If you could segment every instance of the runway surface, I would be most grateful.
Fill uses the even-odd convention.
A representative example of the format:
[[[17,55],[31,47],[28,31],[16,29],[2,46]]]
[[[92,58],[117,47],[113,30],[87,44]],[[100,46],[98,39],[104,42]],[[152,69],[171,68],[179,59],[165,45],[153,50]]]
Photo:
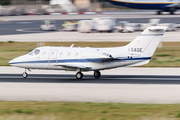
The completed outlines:
[[[24,79],[21,74],[24,70],[20,68],[10,67],[0,67],[0,100],[13,101],[65,101],[88,102],[111,102],[134,103],[159,103],[163,104],[172,103],[180,103],[180,68],[120,68],[106,71],[102,71],[102,77],[99,79],[95,79],[92,72],[85,72],[82,80],[77,80],[75,77],[75,73],[67,73],[59,71],[44,71],[32,70],[32,72],[28,72],[29,75],[28,78]]]
[[[73,74],[59,74],[61,75],[53,74],[29,74],[29,76],[25,79],[23,78],[21,74],[0,74],[0,83],[4,82],[9,83],[13,82],[16,83],[83,83],[102,84],[169,84],[180,85],[180,76],[171,76],[153,75],[102,75],[102,77],[98,79],[94,78],[93,75],[84,75],[83,79],[81,80],[77,80]]]
[[[26,79],[21,78],[21,75],[15,74],[17,75],[9,74],[1,74],[0,79],[0,100],[13,101],[65,101],[88,102],[111,102],[134,103],[180,103],[180,94],[179,96],[180,88],[180,76],[144,76],[142,75],[138,76],[130,75],[132,76],[116,75],[105,75],[100,79],[95,79],[90,75],[85,76],[83,80],[76,80],[73,75],[34,75],[32,74]]]

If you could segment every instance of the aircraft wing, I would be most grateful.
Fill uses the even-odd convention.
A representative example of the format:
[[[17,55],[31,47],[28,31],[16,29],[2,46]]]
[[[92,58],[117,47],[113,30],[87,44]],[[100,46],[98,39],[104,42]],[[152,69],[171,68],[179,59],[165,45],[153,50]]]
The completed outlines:
[[[67,68],[79,68],[87,70],[91,69],[91,67],[84,66],[80,65],[69,64],[63,63],[58,63],[60,64],[56,64],[55,66],[59,66]]]
[[[171,12],[173,12],[179,9],[180,9],[180,3],[175,3],[173,4],[167,5],[164,10],[164,11]],[[172,14],[173,14],[174,13],[172,13]]]

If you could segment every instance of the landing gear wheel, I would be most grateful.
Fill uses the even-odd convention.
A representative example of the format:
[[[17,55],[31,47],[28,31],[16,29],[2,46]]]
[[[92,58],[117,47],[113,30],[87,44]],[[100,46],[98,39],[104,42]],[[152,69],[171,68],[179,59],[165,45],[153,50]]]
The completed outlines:
[[[173,15],[174,15],[174,13],[176,9],[174,8],[170,8],[170,14]]]
[[[123,33],[125,31],[123,30],[119,30],[119,32]]]
[[[81,72],[78,72],[76,75],[77,80],[78,79],[82,79],[83,75]]]
[[[112,33],[113,31],[114,30],[109,30],[108,33]]]
[[[94,71],[94,77],[96,78],[100,78],[101,77],[101,73],[98,71]]]
[[[170,11],[170,15],[174,15],[174,11]]]
[[[28,76],[29,75],[25,72],[22,74],[23,78],[27,78]]]
[[[157,15],[161,15],[161,11],[157,11]]]

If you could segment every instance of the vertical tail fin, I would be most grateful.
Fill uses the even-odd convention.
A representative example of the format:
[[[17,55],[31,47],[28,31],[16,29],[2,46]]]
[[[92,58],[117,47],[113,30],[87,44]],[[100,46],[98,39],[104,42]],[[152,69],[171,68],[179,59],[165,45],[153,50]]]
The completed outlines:
[[[125,46],[128,51],[129,54],[133,56],[135,55],[135,56],[140,54],[141,55],[145,57],[151,57],[154,53],[161,39],[161,38],[166,30],[167,27],[161,26],[152,26],[147,28],[139,35],[139,36],[135,38],[132,42]]]

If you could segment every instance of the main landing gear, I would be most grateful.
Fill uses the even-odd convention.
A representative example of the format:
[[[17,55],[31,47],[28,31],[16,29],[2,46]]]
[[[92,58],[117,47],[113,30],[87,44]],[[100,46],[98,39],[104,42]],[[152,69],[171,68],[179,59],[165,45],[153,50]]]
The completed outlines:
[[[100,78],[101,74],[99,71],[94,71],[94,77],[96,78]]]
[[[100,78],[101,77],[101,73],[98,71],[94,71],[94,77],[96,78]],[[82,79],[83,77],[83,73],[79,72],[76,73],[76,78],[78,79]]]
[[[81,72],[77,72],[76,77],[78,79],[82,79],[83,75]]]
[[[157,15],[161,15],[162,13],[162,11],[157,11]]]
[[[167,11],[164,11],[165,12],[169,12],[170,15],[174,15],[174,12],[177,10],[175,8],[171,8]],[[159,11],[157,11],[157,15],[161,15],[163,11]]]

